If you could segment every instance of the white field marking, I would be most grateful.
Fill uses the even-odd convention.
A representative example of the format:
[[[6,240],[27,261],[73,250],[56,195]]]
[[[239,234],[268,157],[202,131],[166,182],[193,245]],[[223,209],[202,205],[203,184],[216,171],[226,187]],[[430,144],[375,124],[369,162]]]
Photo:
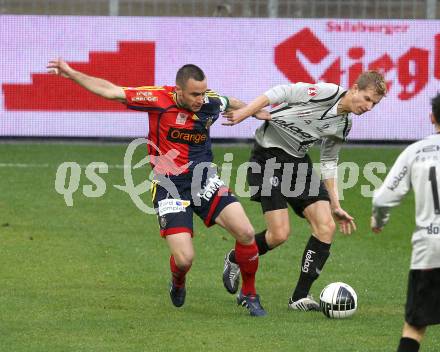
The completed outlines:
[[[21,163],[0,163],[0,168],[51,168],[55,168],[59,166],[60,165],[42,164]],[[127,165],[125,166],[121,164],[109,164],[108,166],[109,168],[120,169],[129,168],[132,166]],[[85,168],[89,165],[87,164],[80,164],[80,167]]]
[[[0,168],[44,168],[57,167],[60,165],[43,164],[21,163],[0,163]],[[109,169],[119,169],[130,168],[132,167],[128,165],[116,164],[108,164]],[[388,170],[392,165],[393,167],[393,163],[387,164],[389,163],[384,163]],[[85,168],[89,165],[87,164],[79,164],[81,168]],[[232,170],[238,169],[238,167],[236,166],[232,166]]]

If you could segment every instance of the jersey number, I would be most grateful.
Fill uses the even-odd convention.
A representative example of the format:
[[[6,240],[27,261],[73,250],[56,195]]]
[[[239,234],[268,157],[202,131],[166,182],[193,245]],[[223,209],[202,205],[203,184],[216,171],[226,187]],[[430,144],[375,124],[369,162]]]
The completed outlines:
[[[434,205],[434,208],[435,214],[440,214],[440,207],[438,189],[436,174],[436,170],[435,166],[431,166],[429,172],[429,181],[431,182]]]

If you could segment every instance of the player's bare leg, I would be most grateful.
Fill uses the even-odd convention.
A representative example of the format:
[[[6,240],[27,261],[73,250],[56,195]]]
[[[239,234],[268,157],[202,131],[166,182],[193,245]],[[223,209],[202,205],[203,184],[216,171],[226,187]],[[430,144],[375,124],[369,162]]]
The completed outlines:
[[[327,259],[330,254],[330,248],[336,227],[331,211],[329,202],[325,201],[318,201],[306,207],[303,213],[310,224],[312,229],[312,234],[307,244],[303,254],[301,265],[301,270],[299,279],[295,289],[289,301],[289,308],[299,310],[319,310],[319,304],[308,294],[313,283],[319,276]]]
[[[268,250],[270,250],[280,245],[285,242],[288,238],[290,233],[290,222],[289,218],[288,209],[281,209],[269,211],[265,212],[264,215],[267,227],[264,237],[267,244]],[[260,251],[260,255],[265,254]]]
[[[409,324],[405,321],[402,334],[397,352],[413,351],[415,352],[419,351],[420,344],[424,336],[426,330],[426,326],[422,327],[416,327]]]
[[[236,238],[235,251],[235,259],[240,270],[243,280],[242,288],[237,298],[237,303],[246,307],[252,316],[264,316],[266,313],[260,303],[255,287],[255,275],[258,268],[258,249],[254,237],[254,230],[240,203],[234,202],[225,207],[221,212],[216,219],[216,223],[224,228]]]
[[[314,235],[322,242],[329,244],[331,244],[333,240],[334,234],[336,229],[336,225],[331,212],[330,203],[326,201],[318,201],[306,207],[303,213],[306,218],[310,224]]]
[[[194,258],[194,251],[191,234],[186,232],[166,236],[166,240],[171,253],[170,260],[170,266],[172,277],[170,287],[170,296],[173,304],[177,307],[181,307],[185,303],[186,291],[185,282],[187,273],[190,269]]]

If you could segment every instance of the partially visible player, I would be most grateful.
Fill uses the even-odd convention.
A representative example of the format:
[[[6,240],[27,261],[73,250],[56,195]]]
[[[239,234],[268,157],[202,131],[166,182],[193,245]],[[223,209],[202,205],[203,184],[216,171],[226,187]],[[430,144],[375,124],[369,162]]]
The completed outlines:
[[[270,119],[258,128],[255,134],[255,145],[251,155],[250,161],[258,165],[257,170],[248,170],[248,184],[259,191],[250,199],[260,202],[266,222],[267,228],[255,236],[260,256],[284,243],[290,234],[289,205],[297,215],[307,220],[311,228],[311,235],[303,253],[299,279],[287,306],[294,310],[320,310],[319,305],[309,294],[310,288],[321,272],[329,255],[336,227],[333,217],[338,221],[342,233],[349,234],[356,229],[353,217],[342,208],[339,199],[337,187],[337,165],[339,152],[351,128],[351,120],[350,113],[360,115],[373,109],[381,100],[386,93],[386,86],[383,76],[375,71],[361,73],[355,84],[348,91],[335,84],[329,83],[299,83],[276,86],[262,94],[245,107],[225,114],[228,120],[225,124],[230,125],[236,124],[268,105],[278,105],[270,112]],[[230,294],[237,290],[240,271],[235,256],[236,252],[232,250],[225,257],[223,280],[224,285]],[[307,153],[310,147],[321,139],[321,171],[323,183],[319,178]]]
[[[68,78],[95,94],[107,99],[121,101],[133,109],[148,112],[149,122],[149,140],[156,148],[149,144],[149,154],[155,177],[153,192],[153,201],[158,217],[161,236],[165,238],[171,252],[170,265],[172,276],[169,293],[173,304],[178,308],[184,304],[186,295],[185,278],[193,262],[194,252],[192,239],[193,233],[193,213],[197,214],[208,227],[218,223],[236,238],[235,248],[237,261],[243,274],[243,285],[236,302],[246,307],[252,316],[261,316],[266,315],[255,289],[255,276],[258,266],[258,251],[254,237],[254,230],[241,205],[218,177],[215,165],[211,164],[213,159],[209,129],[223,111],[244,106],[242,102],[232,97],[223,97],[208,89],[205,74],[199,67],[191,64],[182,66],[176,74],[176,86],[147,86],[132,88],[123,88],[103,79],[92,77],[73,69],[63,59],[49,61],[48,68],[49,72]]]
[[[397,206],[410,189],[414,190],[415,195],[416,227],[412,236],[412,244],[413,248],[409,275],[404,327],[397,352],[417,352],[428,325],[440,324],[440,201],[439,197],[440,189],[440,93],[432,101],[432,107],[431,122],[435,125],[436,134],[430,136],[409,146],[400,154],[381,187],[375,193],[373,199],[373,215],[371,219],[371,226],[374,233],[379,233],[389,220],[390,208]]]

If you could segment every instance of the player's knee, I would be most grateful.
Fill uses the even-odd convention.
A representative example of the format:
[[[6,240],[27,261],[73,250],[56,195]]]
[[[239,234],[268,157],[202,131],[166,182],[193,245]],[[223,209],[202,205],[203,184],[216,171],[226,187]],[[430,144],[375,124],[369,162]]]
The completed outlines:
[[[249,244],[253,242],[255,234],[255,231],[251,224],[241,226],[236,233],[236,237],[237,241],[243,244]]]
[[[285,242],[286,242],[290,234],[290,226],[282,225],[283,226],[278,226],[274,228],[269,230],[269,234],[271,245],[274,247],[280,245]]]
[[[336,225],[333,219],[331,218],[330,218],[325,221],[321,222],[316,226],[315,235],[322,241],[329,242],[327,241],[332,241],[334,234],[336,230]]]
[[[179,252],[173,254],[177,266],[181,269],[188,269],[192,264],[194,257],[194,252],[192,251],[177,251]]]

